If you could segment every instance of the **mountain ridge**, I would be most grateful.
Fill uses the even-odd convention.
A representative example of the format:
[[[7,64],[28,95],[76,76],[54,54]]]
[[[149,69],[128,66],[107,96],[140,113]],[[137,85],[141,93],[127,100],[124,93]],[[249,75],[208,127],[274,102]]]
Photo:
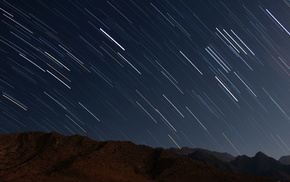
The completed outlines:
[[[235,157],[232,156],[230,154],[211,151],[203,149],[191,149],[192,153],[186,153],[182,152],[181,153],[182,149],[170,149],[171,152],[177,155],[186,156],[193,159],[201,161],[228,172],[232,172],[246,174],[257,175],[267,177],[278,180],[285,180],[290,181],[290,166],[280,162],[280,161],[268,156],[260,151],[256,153],[254,157],[249,157],[245,155],[242,155]],[[232,160],[224,160],[230,155]],[[186,151],[190,151],[187,148]]]
[[[17,182],[32,181],[95,181],[133,181],[137,182],[162,181],[192,181],[192,179],[198,181],[274,181],[267,177],[244,174],[240,174],[220,169],[202,161],[193,159],[187,156],[177,156],[173,154],[168,150],[160,148],[154,148],[143,145],[137,145],[129,141],[107,141],[101,142],[92,140],[88,137],[79,135],[65,136],[55,132],[50,133],[38,132],[15,133],[14,134],[0,135],[0,181],[13,181]]]

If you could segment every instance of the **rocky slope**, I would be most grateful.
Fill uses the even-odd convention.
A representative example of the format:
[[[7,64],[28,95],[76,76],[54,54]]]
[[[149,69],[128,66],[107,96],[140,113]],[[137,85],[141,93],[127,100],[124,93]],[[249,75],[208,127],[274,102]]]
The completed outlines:
[[[86,137],[77,135],[71,136],[64,136],[57,133],[27,132],[29,133],[20,133],[4,135],[0,135],[0,181],[26,182],[27,181],[63,181],[79,181],[124,182],[175,181],[205,181],[209,182],[214,181],[219,181],[223,182],[230,181],[256,181],[274,181],[267,178],[251,175],[238,174],[221,170],[203,162],[186,157],[177,156],[166,150],[159,148],[153,148],[142,145],[136,145],[130,142],[109,141],[103,142],[94,141]]]

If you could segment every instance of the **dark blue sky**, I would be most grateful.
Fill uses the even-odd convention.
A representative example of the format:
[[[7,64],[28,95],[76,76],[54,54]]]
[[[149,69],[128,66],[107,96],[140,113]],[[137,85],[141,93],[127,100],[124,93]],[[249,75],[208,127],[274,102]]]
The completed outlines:
[[[7,1],[1,0],[0,51],[0,133],[7,133],[29,131],[56,131],[66,135],[78,134],[85,135],[97,140],[127,140],[156,147],[197,147],[230,153],[234,155],[244,154],[253,156],[258,150],[276,158],[290,153],[290,99],[289,95],[290,51],[290,2],[286,0],[273,0],[250,1],[236,0],[228,1],[202,0],[158,1],[154,0],[94,1],[53,1]]]

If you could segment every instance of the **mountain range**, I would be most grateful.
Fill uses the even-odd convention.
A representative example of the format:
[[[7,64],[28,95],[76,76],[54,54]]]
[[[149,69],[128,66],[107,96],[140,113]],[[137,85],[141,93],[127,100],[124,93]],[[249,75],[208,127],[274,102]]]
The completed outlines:
[[[177,149],[173,148],[168,150],[174,154],[178,156],[186,156],[193,159],[197,160],[202,161],[207,164],[209,164],[217,168],[225,171],[243,174],[248,174],[261,176],[268,177],[272,179],[280,180],[285,181],[290,181],[290,167],[289,162],[290,156],[282,156],[278,161],[268,156],[261,152],[256,153],[255,157],[249,157],[245,155],[235,157],[227,153],[221,153],[213,151],[202,149],[195,149],[185,148]]]
[[[24,133],[19,133],[0,135],[0,181],[26,182],[27,181],[60,181],[64,182],[69,181],[82,181],[121,182],[177,181],[201,181],[210,182],[218,181],[222,182],[263,181],[285,181],[290,180],[290,175],[289,156],[284,156],[278,161],[259,152],[253,157],[242,156],[234,157],[229,154],[199,149],[184,148],[178,149],[172,149],[154,148],[143,145],[137,145],[131,142],[125,141],[94,141],[87,137],[78,135],[68,136],[64,136],[55,132],[50,133],[36,132],[26,132]]]

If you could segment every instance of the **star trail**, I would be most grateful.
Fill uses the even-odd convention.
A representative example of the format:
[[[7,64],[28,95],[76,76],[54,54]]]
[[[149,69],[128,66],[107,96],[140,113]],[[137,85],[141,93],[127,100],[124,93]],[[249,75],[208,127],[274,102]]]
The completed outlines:
[[[252,156],[259,150],[275,158],[290,154],[290,81],[290,0],[262,0],[258,1],[234,0],[230,1],[200,0],[117,0],[86,0],[46,1],[42,0],[28,1],[22,0],[16,1],[0,0],[0,59],[0,134],[29,131],[54,131],[67,135],[77,134],[86,135],[97,140],[126,140],[155,147],[196,147],[230,153],[234,155],[246,154]]]

